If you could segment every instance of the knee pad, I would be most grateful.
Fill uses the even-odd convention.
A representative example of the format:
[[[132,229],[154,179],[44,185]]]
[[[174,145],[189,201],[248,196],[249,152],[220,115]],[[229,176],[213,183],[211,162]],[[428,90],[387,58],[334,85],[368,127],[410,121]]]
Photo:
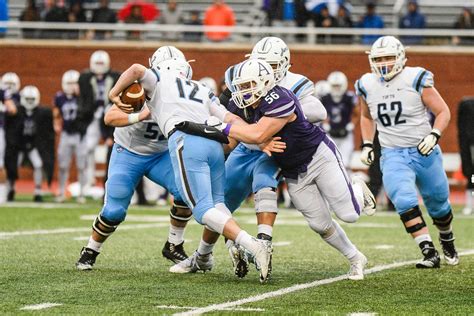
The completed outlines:
[[[331,219],[331,221],[324,223],[319,222],[315,221],[308,221],[308,225],[309,225],[311,229],[320,235],[324,238],[327,238],[324,236],[329,236],[333,233],[334,227]]]
[[[354,223],[359,219],[360,215],[354,210],[346,214],[336,214],[337,217],[341,220],[346,223]]]
[[[392,201],[394,205],[397,210],[409,210],[413,208],[418,207],[417,203],[419,201],[415,201],[411,198],[401,193],[398,193],[392,200]]]
[[[107,237],[111,235],[116,229],[120,222],[112,222],[106,219],[101,215],[99,215],[95,220],[92,226],[92,228],[95,232],[104,237]]]
[[[133,186],[134,184],[132,180],[128,175],[124,174],[112,174],[107,181],[106,186],[106,193],[107,198],[119,199],[131,198],[134,189]]]
[[[215,208],[211,208],[204,213],[201,219],[201,224],[205,225],[205,226],[212,231],[222,234],[224,229],[224,227],[228,220],[232,218],[232,217],[222,212]]]
[[[448,213],[445,215],[439,218],[433,218],[433,224],[438,227],[444,227],[448,228],[450,226],[453,219],[453,216],[451,208]]]
[[[257,213],[264,212],[278,213],[277,199],[277,195],[275,190],[276,189],[267,187],[259,190],[255,193],[255,198],[254,196],[255,204],[255,208]]]
[[[421,211],[418,206],[416,206],[401,214],[400,215],[401,220],[404,224],[409,221],[419,217],[421,218],[421,223],[418,223],[413,225],[409,227],[405,226],[407,233],[414,233],[420,230],[425,227],[426,227],[426,224],[423,218]]]
[[[190,209],[182,202],[175,203],[178,201],[175,201],[170,209],[170,217],[176,220],[181,222],[185,222],[189,221],[192,217],[192,213]]]

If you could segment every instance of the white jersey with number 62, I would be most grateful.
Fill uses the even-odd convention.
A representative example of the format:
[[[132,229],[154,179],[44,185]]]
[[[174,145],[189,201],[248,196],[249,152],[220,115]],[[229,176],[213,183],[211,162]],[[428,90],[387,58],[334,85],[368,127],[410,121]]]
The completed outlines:
[[[398,148],[415,147],[431,130],[426,108],[422,101],[422,96],[423,88],[434,87],[433,75],[432,73],[420,67],[405,67],[402,72],[388,82],[382,80],[377,76],[371,73],[364,74],[355,84],[357,94],[365,100],[369,108],[370,114],[376,123],[381,146],[388,148]]]

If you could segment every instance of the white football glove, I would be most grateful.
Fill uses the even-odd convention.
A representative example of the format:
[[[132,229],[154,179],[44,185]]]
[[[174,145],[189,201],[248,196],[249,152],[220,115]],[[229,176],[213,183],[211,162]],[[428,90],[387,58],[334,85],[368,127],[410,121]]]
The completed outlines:
[[[219,130],[225,134],[226,135],[228,135],[228,131],[226,131],[226,129],[228,126],[228,124],[223,122],[218,118],[214,116],[210,116],[206,121],[205,124],[209,126],[213,127]]]
[[[360,157],[361,162],[368,166],[369,166],[373,163],[374,157],[374,153],[373,146],[372,142],[368,141],[364,141],[363,145],[362,146],[362,151]]]
[[[420,154],[424,156],[428,156],[429,155],[433,152],[434,148],[437,144],[439,139],[441,136],[441,132],[437,129],[432,129],[431,133],[422,139],[422,141],[418,144],[417,148]]]

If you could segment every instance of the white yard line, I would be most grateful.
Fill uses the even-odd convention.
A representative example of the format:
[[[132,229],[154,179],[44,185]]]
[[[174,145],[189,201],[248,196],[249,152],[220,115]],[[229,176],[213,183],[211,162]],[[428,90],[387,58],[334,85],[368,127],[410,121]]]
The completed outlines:
[[[257,295],[234,301],[227,302],[219,304],[215,304],[204,307],[189,310],[189,311],[174,314],[175,316],[200,315],[209,312],[221,310],[224,308],[230,308],[271,298],[282,296],[289,293],[333,283],[347,279],[347,275],[341,275],[336,277],[300,284],[293,285],[293,286]],[[417,260],[400,262],[384,265],[376,266],[365,271],[365,275],[376,273],[381,271],[393,269],[413,264],[419,261]],[[459,253],[460,256],[465,256],[474,254],[474,249],[473,249]]]
[[[274,242],[273,241],[272,246],[280,247],[281,246],[287,246],[293,243],[290,241],[279,241],[278,242]]]
[[[265,311],[265,309],[259,308],[247,308],[239,307],[235,307],[233,308],[228,308],[218,309],[221,311],[257,311],[261,312]],[[181,306],[171,305],[159,305],[154,307],[161,309],[173,309],[177,310],[182,309],[196,309],[200,307]]]
[[[22,310],[40,310],[62,305],[64,304],[56,303],[51,303],[47,302],[49,303],[44,303],[31,305],[27,305],[19,309]]]
[[[375,245],[374,248],[376,249],[383,250],[392,249],[396,246],[393,245],[382,244],[378,245]]]
[[[0,232],[0,239],[8,237],[28,236],[37,235],[61,234],[66,233],[89,232],[91,231],[91,227],[83,227],[77,228],[61,228],[46,230],[47,229],[42,230],[20,231],[4,232]],[[151,228],[168,227],[169,224],[159,223],[152,224],[139,224],[121,225],[119,230],[127,230],[138,229]]]

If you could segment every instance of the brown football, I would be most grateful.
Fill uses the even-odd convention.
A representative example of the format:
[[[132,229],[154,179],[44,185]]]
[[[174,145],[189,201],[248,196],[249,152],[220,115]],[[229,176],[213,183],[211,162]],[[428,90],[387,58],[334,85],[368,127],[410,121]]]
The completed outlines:
[[[145,93],[143,88],[140,83],[136,82],[135,82],[123,90],[120,96],[120,98],[123,103],[131,105],[134,109],[134,112],[139,112],[142,108],[145,102]]]

